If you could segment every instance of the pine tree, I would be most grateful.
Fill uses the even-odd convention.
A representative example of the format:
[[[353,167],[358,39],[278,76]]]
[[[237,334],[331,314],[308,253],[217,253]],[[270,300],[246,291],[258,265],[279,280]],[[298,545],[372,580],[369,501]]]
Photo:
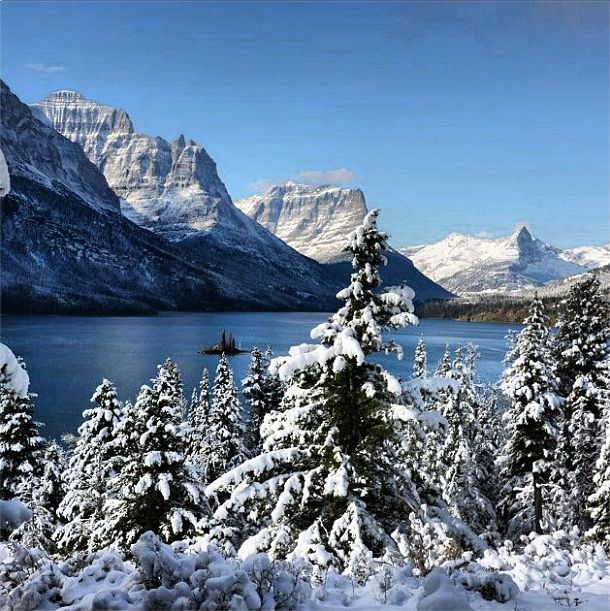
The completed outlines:
[[[251,361],[248,375],[243,381],[243,394],[250,406],[247,428],[247,446],[251,452],[259,452],[261,448],[261,441],[260,428],[263,422],[265,415],[279,408],[282,400],[283,390],[282,383],[278,376],[269,372],[269,364],[273,354],[269,348],[264,356],[261,351],[254,347],[251,356]]]
[[[443,356],[436,369],[435,376],[446,377],[450,377],[452,369],[452,364],[450,347],[447,343],[445,349]]]
[[[198,391],[194,389],[192,395],[187,417],[189,428],[187,445],[189,458],[197,463],[200,456],[205,450],[206,439],[208,434],[208,416],[210,408],[210,400],[209,377],[207,369],[204,369],[198,386]]]
[[[7,380],[1,380],[0,385],[0,498],[9,499],[14,497],[18,488],[22,485],[23,481],[38,475],[41,469],[41,462],[44,440],[38,433],[38,427],[42,425],[34,420],[33,394],[25,392],[19,395],[10,387]]]
[[[414,361],[413,368],[413,376],[416,378],[428,378],[427,367],[427,352],[425,342],[423,336],[421,336],[418,341],[415,351]]]
[[[607,403],[605,413],[603,430],[604,434],[602,447],[597,461],[593,478],[595,486],[595,490],[588,500],[587,507],[592,526],[587,533],[588,537],[605,545],[606,550],[610,550],[610,403]]]
[[[11,540],[30,548],[38,547],[43,549],[48,553],[56,553],[56,545],[53,539],[55,532],[60,525],[59,506],[65,494],[63,475],[66,466],[64,450],[54,441],[45,445],[41,460],[41,468],[38,473],[21,481],[17,491],[19,498],[32,510],[32,519],[21,524],[11,535]]]
[[[127,549],[146,531],[151,530],[168,541],[184,538],[194,532],[198,521],[206,510],[201,501],[199,484],[192,466],[185,460],[186,446],[186,428],[182,420],[183,408],[182,385],[178,368],[169,359],[158,367],[158,374],[150,386],[143,386],[133,407],[123,413],[124,422],[117,439],[118,446],[129,449],[119,474],[110,481],[109,492],[104,498],[103,517],[95,534],[98,544]]]
[[[288,384],[284,409],[267,414],[261,429],[264,450],[257,456],[241,464],[208,486],[207,494],[222,495],[224,500],[215,513],[216,518],[232,525],[243,516],[240,556],[263,550],[275,557],[305,556],[319,567],[333,566],[353,574],[361,574],[363,560],[382,556],[388,548],[398,549],[392,534],[406,528],[405,517],[420,504],[408,473],[400,467],[398,457],[399,439],[394,427],[394,403],[399,401],[402,390],[399,383],[379,365],[367,362],[367,356],[382,350],[399,350],[395,344],[383,342],[382,329],[401,327],[416,322],[411,302],[414,293],[406,287],[392,288],[381,294],[376,291],[380,284],[378,268],[383,264],[387,237],[376,229],[377,210],[368,214],[363,223],[350,237],[347,249],[352,253],[354,270],[350,286],[337,295],[345,303],[330,320],[311,331],[320,344],[292,347],[289,356],[274,360],[271,365]]]
[[[213,399],[208,418],[208,432],[206,452],[203,457],[206,481],[212,481],[247,458],[248,454],[245,441],[246,429],[238,394],[233,375],[226,358],[223,354],[219,361],[214,380]]]
[[[488,469],[489,465],[484,466],[479,461],[480,455],[488,441],[481,417],[482,405],[483,401],[475,385],[474,374],[476,356],[476,348],[470,346],[466,360],[460,346],[456,351],[456,357],[447,376],[457,381],[457,391],[448,394],[443,414],[448,422],[449,428],[441,456],[442,475],[441,479],[444,497],[453,515],[460,518],[478,534],[495,531],[495,512],[492,502],[483,490],[488,487],[488,481],[491,474]]]
[[[593,475],[596,461],[600,454],[602,409],[610,390],[607,373],[607,362],[610,352],[608,341],[610,337],[610,315],[608,305],[601,293],[598,279],[591,274],[573,285],[567,297],[561,304],[555,348],[561,392],[566,399],[562,413],[562,423],[559,453],[563,463],[562,473],[566,483],[564,497],[566,501],[561,511],[569,517],[569,522],[585,529],[591,527],[590,514],[587,510],[587,499],[594,491]]]
[[[529,315],[524,322],[525,327],[519,334],[515,344],[507,359],[509,363],[503,374],[502,389],[511,404],[507,413],[509,437],[504,446],[501,459],[502,497],[499,504],[509,536],[515,536],[530,529],[541,532],[545,512],[543,488],[548,482],[552,471],[557,434],[556,427],[557,412],[561,401],[557,394],[559,382],[555,373],[549,342],[548,320],[541,300],[536,297],[531,304]]]
[[[118,427],[123,413],[114,385],[108,380],[104,378],[90,400],[95,406],[83,412],[84,422],[80,425],[76,442],[65,478],[66,493],[58,508],[58,513],[66,522],[54,535],[59,548],[68,552],[93,548],[91,534],[96,527],[101,515],[104,495],[110,479],[120,467],[118,453],[122,451],[117,443]]]

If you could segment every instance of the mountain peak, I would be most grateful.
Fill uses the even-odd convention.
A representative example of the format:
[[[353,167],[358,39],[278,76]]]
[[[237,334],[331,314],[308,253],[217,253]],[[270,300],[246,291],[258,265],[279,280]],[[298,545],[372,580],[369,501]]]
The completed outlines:
[[[60,101],[67,102],[74,101],[83,102],[87,101],[85,97],[80,93],[75,90],[67,89],[52,91],[45,99],[47,101]]]
[[[482,238],[460,234],[451,234],[441,241],[414,249],[400,249],[403,253],[409,256],[418,269],[450,290],[458,294],[489,292],[508,292],[542,285],[546,282],[583,272],[582,267],[561,257],[561,251],[533,237],[529,229],[521,224],[513,233],[508,236],[493,238]]]
[[[531,233],[527,227],[526,225],[522,225],[518,227],[517,228],[513,234],[517,239],[529,239],[529,240],[533,239]]]
[[[367,209],[363,193],[359,190],[322,185],[301,184],[293,181],[271,187],[265,194],[254,196],[235,202],[240,209],[288,244],[300,252],[322,263],[331,263],[344,260],[347,256],[343,249],[347,235],[359,225],[367,213]]]

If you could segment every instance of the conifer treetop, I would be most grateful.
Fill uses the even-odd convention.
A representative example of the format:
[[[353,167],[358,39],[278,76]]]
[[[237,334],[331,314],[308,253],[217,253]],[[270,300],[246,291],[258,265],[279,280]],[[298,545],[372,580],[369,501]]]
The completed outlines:
[[[378,268],[387,262],[383,254],[387,249],[387,235],[377,229],[378,208],[367,214],[361,226],[350,234],[345,250],[352,253],[352,265],[355,271],[351,275],[351,284],[336,295],[344,304],[329,320],[311,330],[311,338],[320,342],[319,344],[303,344],[291,347],[288,357],[275,358],[271,363],[271,371],[279,374],[282,379],[289,379],[295,371],[303,370],[314,364],[338,374],[345,366],[346,359],[352,359],[358,366],[363,363],[366,355],[379,351],[394,352],[402,359],[402,349],[394,342],[384,342],[382,335],[383,330],[400,328],[410,324],[417,325],[418,320],[414,313],[413,300],[415,293],[409,286],[389,287],[382,292],[375,291],[382,285]]]

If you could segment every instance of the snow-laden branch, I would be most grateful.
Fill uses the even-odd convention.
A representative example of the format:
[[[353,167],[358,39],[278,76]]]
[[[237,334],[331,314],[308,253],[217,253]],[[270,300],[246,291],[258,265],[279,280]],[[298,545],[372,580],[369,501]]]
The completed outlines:
[[[8,346],[4,344],[0,343],[0,381],[4,382],[6,386],[18,396],[23,398],[27,395],[29,387],[29,377],[27,373]]]

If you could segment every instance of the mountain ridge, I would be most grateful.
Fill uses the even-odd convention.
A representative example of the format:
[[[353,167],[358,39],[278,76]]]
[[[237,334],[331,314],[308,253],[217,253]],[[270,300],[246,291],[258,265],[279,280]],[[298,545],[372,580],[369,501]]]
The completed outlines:
[[[347,254],[343,249],[346,237],[360,225],[368,210],[362,190],[328,185],[307,185],[291,181],[268,188],[267,192],[235,201],[236,206],[298,251],[318,261],[328,267],[337,278],[349,277],[351,266]],[[410,260],[391,247],[385,255],[388,263],[381,273],[385,285],[399,284],[404,281],[416,292],[416,299],[420,301],[431,299],[447,299],[453,297],[452,293],[433,281],[416,269]]]
[[[291,248],[236,207],[218,174],[216,165],[204,148],[181,135],[172,142],[138,132],[125,111],[90,100],[72,90],[62,90],[51,94],[39,103],[32,105],[33,110],[67,138],[81,146],[85,153],[104,175],[119,197],[123,214],[142,227],[176,244],[192,258],[220,277],[223,290],[229,294],[233,286],[242,289],[258,301],[267,302],[271,310],[279,307],[320,310],[334,307],[337,279],[322,266]]]
[[[411,259],[418,269],[459,295],[492,292],[511,292],[544,285],[549,282],[587,271],[585,267],[563,257],[562,251],[534,237],[526,226],[520,226],[510,235],[493,238],[453,232],[437,242],[431,244],[399,248],[400,252]]]

